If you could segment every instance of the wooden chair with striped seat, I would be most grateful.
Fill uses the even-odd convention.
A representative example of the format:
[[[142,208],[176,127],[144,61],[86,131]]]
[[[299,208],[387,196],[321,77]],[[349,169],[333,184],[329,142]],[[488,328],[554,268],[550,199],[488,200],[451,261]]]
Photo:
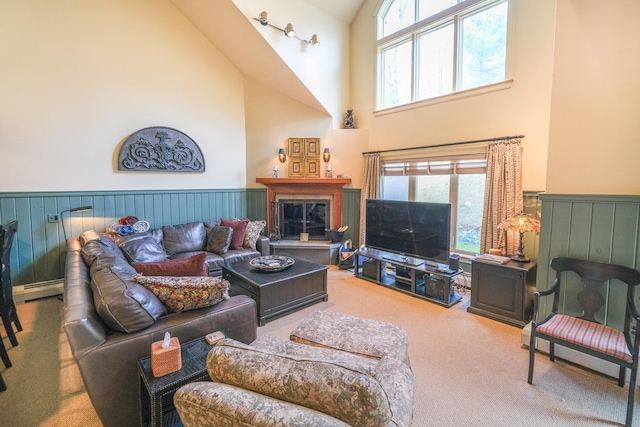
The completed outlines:
[[[552,259],[551,268],[556,271],[556,277],[551,287],[547,290],[535,292],[534,303],[534,316],[531,326],[528,383],[532,385],[535,355],[535,344],[537,338],[549,341],[550,360],[555,361],[554,346],[556,344],[611,362],[619,366],[618,386],[624,387],[625,382],[626,369],[631,369],[630,385],[627,405],[626,426],[630,427],[632,423],[638,365],[638,351],[640,340],[640,334],[636,334],[636,324],[640,319],[640,315],[635,307],[634,296],[635,286],[640,283],[640,272],[630,267],[564,257]],[[625,286],[624,293],[624,316],[617,320],[620,328],[602,324],[596,319],[598,313],[605,303],[605,299],[598,289],[609,282],[611,289],[615,286]],[[580,313],[570,314],[571,309],[559,309],[560,298],[568,302],[574,295],[581,309]],[[552,296],[553,300],[550,315],[540,320],[541,298],[546,298]],[[581,282],[579,286],[567,279],[570,272],[577,274]]]

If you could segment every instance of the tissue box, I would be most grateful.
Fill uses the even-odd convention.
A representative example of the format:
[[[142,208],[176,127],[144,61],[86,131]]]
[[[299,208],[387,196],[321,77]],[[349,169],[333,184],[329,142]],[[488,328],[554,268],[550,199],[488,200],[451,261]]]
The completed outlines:
[[[162,347],[163,341],[159,341],[152,343],[151,350],[151,366],[154,377],[160,377],[180,370],[182,366],[181,359],[181,350],[179,341],[177,337],[171,337],[169,347],[164,348]]]

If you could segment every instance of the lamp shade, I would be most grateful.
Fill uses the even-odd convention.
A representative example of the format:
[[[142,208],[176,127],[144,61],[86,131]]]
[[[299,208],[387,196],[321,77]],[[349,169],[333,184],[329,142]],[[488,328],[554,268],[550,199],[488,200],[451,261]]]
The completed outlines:
[[[540,222],[523,213],[519,214],[504,220],[498,225],[498,229],[508,231],[529,232],[533,231],[538,232],[540,231]]]
[[[327,163],[329,162],[331,157],[330,153],[330,149],[329,148],[325,148],[323,152],[323,156],[322,157],[324,162]]]
[[[522,252],[524,251],[523,236],[525,232],[540,232],[540,222],[521,212],[520,214],[507,218],[500,223],[497,228],[506,231],[514,231],[519,233],[519,245],[516,254],[511,257],[511,260],[519,262],[528,262],[531,260]]]
[[[280,150],[279,148],[278,156],[279,160],[281,163],[285,163],[286,161],[287,155],[286,157],[285,151],[282,147]]]

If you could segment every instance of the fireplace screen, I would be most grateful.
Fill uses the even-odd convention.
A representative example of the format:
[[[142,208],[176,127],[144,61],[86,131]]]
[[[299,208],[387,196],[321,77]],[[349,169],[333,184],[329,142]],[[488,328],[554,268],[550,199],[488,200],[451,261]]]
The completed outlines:
[[[283,239],[300,239],[300,233],[309,233],[309,239],[320,240],[326,240],[326,230],[330,228],[330,221],[329,217],[330,207],[330,200],[280,200],[279,218],[280,230]]]

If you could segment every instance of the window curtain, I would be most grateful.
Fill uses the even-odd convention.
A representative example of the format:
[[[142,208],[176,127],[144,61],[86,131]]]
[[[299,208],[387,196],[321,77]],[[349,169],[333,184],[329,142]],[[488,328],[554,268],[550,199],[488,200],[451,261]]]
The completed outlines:
[[[379,198],[381,169],[380,171],[380,152],[368,153],[364,154],[365,161],[364,168],[364,173],[362,185],[360,207],[359,236],[360,245],[364,244],[365,226],[365,205],[366,199],[374,199]]]
[[[481,245],[481,253],[487,253],[491,249],[502,249],[503,253],[510,255],[515,254],[518,246],[518,238],[513,231],[507,240],[506,232],[497,229],[498,224],[503,220],[518,214],[523,210],[521,139],[508,139],[489,143],[487,161],[487,170],[485,194],[485,202],[483,215]]]

